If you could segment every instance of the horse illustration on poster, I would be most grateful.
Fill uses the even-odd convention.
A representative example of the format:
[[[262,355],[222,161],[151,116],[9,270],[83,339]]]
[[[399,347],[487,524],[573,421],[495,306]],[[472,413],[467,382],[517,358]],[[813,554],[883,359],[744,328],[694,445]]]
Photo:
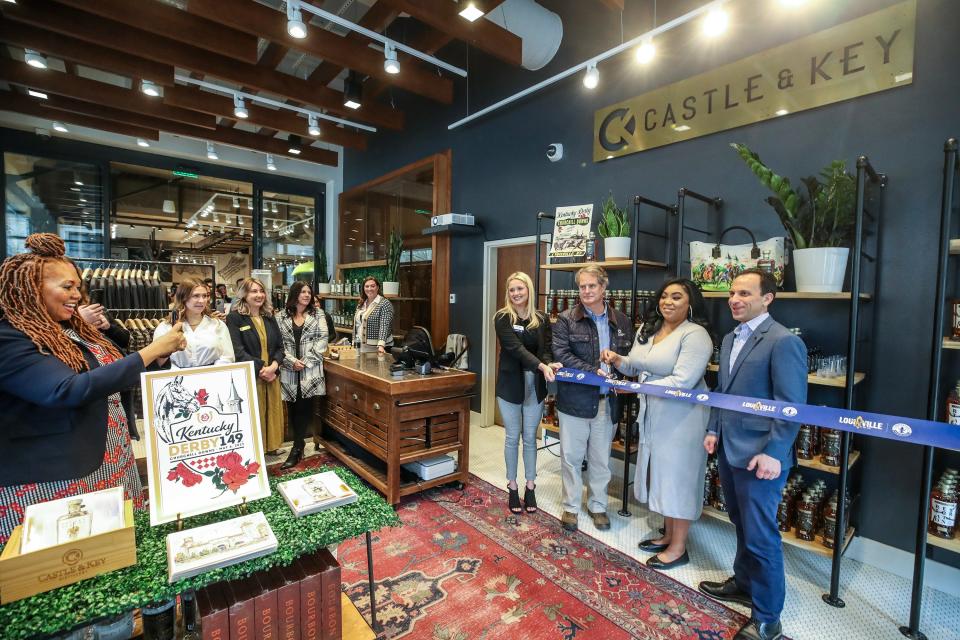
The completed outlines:
[[[199,410],[200,404],[196,397],[185,388],[182,375],[178,375],[173,380],[162,387],[156,399],[155,420],[155,425],[161,438],[167,445],[173,441],[172,425],[174,420],[191,415]]]

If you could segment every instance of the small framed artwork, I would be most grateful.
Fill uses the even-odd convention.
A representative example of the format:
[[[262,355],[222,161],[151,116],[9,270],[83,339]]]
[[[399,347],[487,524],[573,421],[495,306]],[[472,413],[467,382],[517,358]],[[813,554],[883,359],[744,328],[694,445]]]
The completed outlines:
[[[253,362],[244,362],[195,368],[143,373],[141,377],[144,406],[151,526],[193,515],[213,511],[270,495],[263,450]]]
[[[169,583],[175,581],[272,553],[278,548],[278,542],[263,513],[255,512],[240,517],[170,534],[166,537]]]

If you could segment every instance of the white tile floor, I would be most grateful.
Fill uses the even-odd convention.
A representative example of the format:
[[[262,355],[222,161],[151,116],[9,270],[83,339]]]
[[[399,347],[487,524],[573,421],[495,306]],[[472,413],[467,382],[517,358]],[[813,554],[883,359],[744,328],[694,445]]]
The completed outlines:
[[[847,604],[842,610],[830,607],[821,600],[821,595],[829,589],[830,559],[790,546],[784,546],[787,581],[786,607],[782,617],[785,633],[796,640],[874,640],[903,638],[898,628],[907,621],[909,613],[910,582],[906,579],[849,558],[844,558],[840,594]],[[692,526],[689,544],[690,564],[670,571],[670,576],[695,589],[700,580],[724,580],[729,574],[736,543],[732,525],[705,518]],[[622,470],[619,461],[614,461],[613,479],[609,487],[611,530],[597,531],[587,516],[581,514],[579,530],[625,553],[643,560],[649,555],[637,550],[637,544],[661,525],[661,517],[649,513],[631,497],[631,518],[619,517]],[[505,487],[503,453],[503,430],[498,427],[483,428],[472,426],[470,443],[470,472],[499,487]],[[927,587],[925,591],[921,629],[930,640],[957,640],[960,636],[960,599]],[[559,517],[561,511],[559,458],[548,450],[541,450],[538,457],[537,499],[542,510]]]

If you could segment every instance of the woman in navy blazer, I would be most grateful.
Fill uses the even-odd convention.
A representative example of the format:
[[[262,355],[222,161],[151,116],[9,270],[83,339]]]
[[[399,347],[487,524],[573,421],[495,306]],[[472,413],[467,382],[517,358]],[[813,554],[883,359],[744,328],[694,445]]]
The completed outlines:
[[[126,497],[143,506],[142,491],[118,392],[137,383],[147,365],[182,348],[184,339],[179,325],[164,339],[123,358],[113,343],[79,316],[81,276],[74,264],[66,258],[63,241],[54,234],[32,234],[25,243],[33,251],[8,258],[0,269],[0,308],[4,313],[0,325],[0,442],[0,544],[6,541],[28,505],[115,486],[124,486]]]
[[[226,320],[233,344],[236,362],[252,361],[257,375],[257,387],[261,426],[266,451],[272,455],[277,454],[284,438],[284,412],[278,371],[285,355],[281,332],[273,313],[273,308],[263,282],[248,277],[240,286]]]

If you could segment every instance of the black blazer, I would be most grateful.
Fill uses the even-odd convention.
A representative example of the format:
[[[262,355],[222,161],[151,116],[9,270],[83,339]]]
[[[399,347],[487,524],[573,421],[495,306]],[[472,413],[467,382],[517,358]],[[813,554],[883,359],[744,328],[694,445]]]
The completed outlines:
[[[42,354],[27,335],[14,328],[5,320],[0,320],[0,458],[0,487],[37,482],[78,479],[92,472],[102,464],[105,450],[107,423],[107,396],[137,384],[145,366],[139,354],[134,353],[110,365],[100,367],[93,355],[81,347],[90,370],[78,374],[53,355]]]
[[[524,384],[523,371],[535,371],[536,394],[538,402],[543,402],[547,392],[544,376],[538,369],[540,364],[548,364],[553,361],[551,328],[549,319],[541,313],[537,312],[540,319],[539,326],[531,331],[536,334],[538,347],[535,354],[527,349],[515,331],[508,315],[499,313],[495,317],[495,329],[501,348],[496,387],[496,396],[514,404],[523,403]]]
[[[259,373],[260,369],[274,361],[281,365],[284,361],[285,355],[281,334],[275,318],[268,316],[262,316],[267,337],[267,351],[271,361],[265,362],[260,358],[261,346],[259,338],[250,316],[242,315],[235,311],[231,311],[227,316],[226,323],[230,333],[237,362],[252,361],[255,365],[256,373]]]

